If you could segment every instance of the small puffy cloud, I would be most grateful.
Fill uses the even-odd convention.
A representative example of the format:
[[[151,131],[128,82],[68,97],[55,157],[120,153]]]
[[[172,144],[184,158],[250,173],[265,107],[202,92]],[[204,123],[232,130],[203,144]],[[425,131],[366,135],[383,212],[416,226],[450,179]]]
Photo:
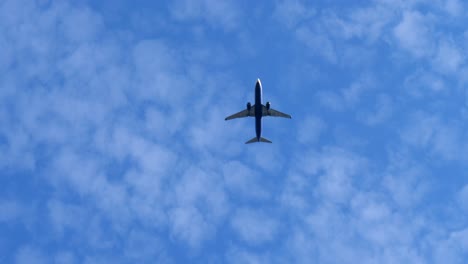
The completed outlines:
[[[170,207],[168,211],[169,219],[169,225],[173,236],[195,249],[199,248],[203,241],[211,237],[215,234],[217,228],[217,224],[224,219],[230,208],[222,182],[222,178],[218,177],[218,174],[195,167],[190,167],[174,184],[174,195],[169,198],[173,200],[169,205]]]
[[[464,56],[460,50],[453,41],[441,40],[437,48],[435,57],[432,62],[434,68],[442,73],[448,74],[453,73],[457,73],[461,64],[462,64],[464,60]]]
[[[237,2],[233,1],[199,0],[194,1],[190,0],[177,0],[173,2],[170,10],[172,15],[176,20],[183,21],[195,21],[199,20],[207,22],[210,26],[215,28],[220,27],[226,30],[234,30],[237,26],[241,16]]]
[[[320,199],[326,199],[331,202],[340,204],[349,202],[349,199],[354,191],[353,176],[366,168],[366,162],[364,158],[342,149],[334,148],[326,148],[319,152],[311,152],[304,155],[303,156],[300,161],[300,165],[306,174],[310,177],[317,177],[318,181],[315,191],[323,198]]]
[[[258,245],[272,241],[276,237],[279,227],[279,223],[270,215],[268,215],[262,212],[251,210],[253,209],[238,209],[234,214],[232,218],[231,223],[233,229],[237,234],[241,240],[251,245]]]
[[[342,23],[343,31],[343,36],[348,37],[356,37],[363,38],[367,40],[371,43],[381,38],[381,37],[386,31],[386,27],[391,23],[394,18],[394,13],[395,7],[391,6],[391,4],[381,1],[377,1],[375,5],[370,5],[372,6],[362,8],[358,8],[351,10],[349,21],[346,23]]]
[[[295,34],[298,40],[304,43],[310,50],[312,54],[323,58],[327,61],[331,63],[337,63],[338,57],[336,50],[335,45],[333,41],[330,37],[325,34],[314,29],[306,26],[302,26],[295,30]]]
[[[57,233],[60,238],[67,229],[71,229],[79,233],[84,231],[85,227],[86,217],[88,217],[86,210],[81,207],[76,205],[66,204],[58,200],[54,200],[48,202],[48,210],[50,221],[54,229]]]
[[[210,222],[217,222],[223,218],[230,208],[228,206],[229,204],[226,195],[221,175],[212,171],[206,171],[196,167],[190,167],[176,183],[175,187],[176,205],[187,207],[195,207],[199,209],[204,213],[203,217],[209,219]]]
[[[401,47],[409,52],[416,57],[421,57],[429,55],[432,53],[433,45],[433,41],[431,35],[430,20],[418,11],[404,11],[402,19],[398,25],[394,28],[393,32]]]
[[[430,113],[418,112],[411,116],[407,124],[401,129],[400,136],[403,142],[418,150],[428,150],[430,155],[442,158],[445,160],[466,160],[465,140],[465,136],[459,123],[453,120],[442,120],[439,115],[431,115]]]
[[[373,126],[381,123],[390,118],[393,112],[394,104],[392,99],[389,95],[382,94],[376,97],[375,108],[376,109],[371,112],[366,113],[361,117],[366,124]]]
[[[435,262],[446,263],[459,263],[461,264],[466,262],[466,260],[468,249],[468,228],[465,227],[464,229],[461,229],[450,232],[444,237],[436,237],[432,238],[430,242],[434,248],[432,253],[434,257]]]
[[[337,111],[343,111],[348,108],[353,108],[361,101],[364,94],[375,86],[375,82],[372,77],[365,75],[349,85],[349,87],[344,88],[337,91],[330,90],[324,90],[319,92],[318,96],[322,104],[332,110]]]
[[[235,197],[241,197],[249,199],[262,199],[268,196],[264,186],[261,184],[259,174],[258,172],[238,161],[230,161],[223,165],[223,177],[225,186],[229,191],[233,193]]]
[[[421,179],[429,178],[426,176],[430,174],[422,168],[415,166],[410,166],[398,169],[394,169],[388,172],[388,174],[383,177],[382,182],[383,186],[387,191],[393,201],[400,209],[409,208],[413,208],[419,204],[427,193],[430,186],[427,181],[421,181]]]
[[[388,218],[391,214],[391,209],[387,206],[385,202],[379,201],[371,195],[363,193],[360,193],[354,197],[351,203],[353,209],[358,215],[360,220],[367,222],[380,222]]]
[[[86,8],[70,8],[67,13],[67,19],[63,21],[60,25],[65,33],[67,38],[73,42],[88,42],[94,40],[99,37],[98,33],[102,31],[103,25],[102,19],[98,13],[90,9]]]
[[[27,245],[22,247],[18,250],[16,254],[15,263],[20,264],[41,264],[50,263],[50,262],[47,257],[47,255],[38,248],[33,246]]]
[[[420,97],[424,96],[428,94],[437,94],[446,91],[447,87],[444,79],[438,74],[422,70],[419,70],[405,78],[403,85],[407,92],[411,95],[416,97]]]
[[[198,249],[202,244],[202,242],[212,235],[214,231],[214,227],[204,216],[196,207],[189,206],[185,206],[172,209],[169,213],[169,219],[171,223],[171,230],[173,235],[178,239],[182,240],[193,248]]]
[[[459,0],[445,0],[444,8],[449,14],[456,17],[460,15],[465,11],[463,2]]]
[[[178,51],[172,48],[164,41],[156,39],[151,39],[147,40],[142,40],[137,43],[133,49],[132,53],[133,57],[133,62],[136,69],[135,75],[136,79],[136,87],[137,97],[146,100],[154,101],[160,105],[169,106],[181,103],[187,96],[189,92],[189,87],[193,86],[182,72],[185,68],[181,61],[182,57],[178,55]],[[173,91],[178,90],[178,96],[174,96]]]
[[[304,120],[300,122],[300,124],[297,129],[297,138],[299,142],[305,144],[310,143],[314,143],[318,140],[322,133],[326,130],[327,126],[323,120],[315,116],[309,116]]]
[[[306,5],[305,1],[298,0],[288,1],[282,0],[275,2],[275,9],[273,13],[274,18],[276,18],[279,22],[284,24],[290,28],[295,26],[299,23],[315,15],[316,11],[311,7]]]
[[[127,236],[126,235],[124,253],[129,262],[145,262],[150,259],[157,262],[166,263],[172,263],[170,259],[166,255],[164,244],[160,241],[160,237],[154,233],[145,231],[136,228],[131,230]]]
[[[307,176],[300,173],[289,173],[286,177],[280,198],[281,205],[288,211],[298,211],[302,213],[308,210],[312,205],[310,202],[313,196],[314,192],[310,191],[315,187],[315,181],[310,180]]]

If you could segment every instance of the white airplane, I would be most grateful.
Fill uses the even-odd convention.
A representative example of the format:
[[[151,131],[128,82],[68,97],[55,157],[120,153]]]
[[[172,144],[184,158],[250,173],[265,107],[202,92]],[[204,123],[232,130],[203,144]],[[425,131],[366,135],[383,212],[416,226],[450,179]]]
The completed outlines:
[[[270,102],[267,102],[265,106],[262,103],[262,86],[259,78],[257,80],[255,87],[255,104],[253,105],[249,102],[247,103],[247,107],[246,109],[225,118],[225,120],[229,120],[237,118],[249,117],[255,117],[256,135],[257,136],[246,142],[246,144],[257,142],[261,142],[272,143],[271,141],[265,138],[261,137],[262,122],[261,121],[262,117],[267,116],[280,117],[292,119],[290,115],[289,115],[273,109],[270,106]]]

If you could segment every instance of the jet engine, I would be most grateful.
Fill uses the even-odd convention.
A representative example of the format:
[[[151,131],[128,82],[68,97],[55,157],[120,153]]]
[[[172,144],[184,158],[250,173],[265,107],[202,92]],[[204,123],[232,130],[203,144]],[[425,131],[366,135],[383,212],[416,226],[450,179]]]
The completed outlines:
[[[250,111],[251,109],[251,104],[249,101],[247,104],[247,110]]]
[[[270,102],[267,102],[266,105],[267,110],[270,110]]]

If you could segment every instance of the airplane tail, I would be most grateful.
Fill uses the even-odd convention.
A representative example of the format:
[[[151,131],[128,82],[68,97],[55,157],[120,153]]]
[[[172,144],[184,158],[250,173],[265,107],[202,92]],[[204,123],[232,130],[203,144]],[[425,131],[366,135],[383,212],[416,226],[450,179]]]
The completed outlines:
[[[260,138],[259,140],[257,137],[255,137],[250,140],[244,143],[247,144],[258,142],[272,143],[271,141],[265,138],[261,137]]]

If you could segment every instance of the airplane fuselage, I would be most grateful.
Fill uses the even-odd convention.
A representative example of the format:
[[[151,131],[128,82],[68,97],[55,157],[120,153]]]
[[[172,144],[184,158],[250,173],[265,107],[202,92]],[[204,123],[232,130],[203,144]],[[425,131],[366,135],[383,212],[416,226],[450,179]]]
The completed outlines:
[[[260,140],[261,136],[262,124],[262,88],[260,80],[258,79],[256,83],[255,90],[255,118],[256,134],[257,140]]]

